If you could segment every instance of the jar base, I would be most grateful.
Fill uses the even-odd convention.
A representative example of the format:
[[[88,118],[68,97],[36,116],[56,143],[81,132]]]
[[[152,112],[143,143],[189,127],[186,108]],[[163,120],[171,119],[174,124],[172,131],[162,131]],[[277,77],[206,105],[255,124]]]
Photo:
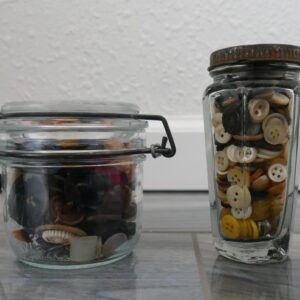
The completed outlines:
[[[214,244],[216,249],[220,255],[229,259],[239,262],[249,264],[262,264],[277,263],[282,262],[287,259],[288,255],[286,250],[281,247],[274,247],[273,241],[266,241],[260,242],[246,243],[232,242],[219,239],[215,239]]]
[[[46,269],[59,270],[70,270],[83,269],[100,267],[109,264],[116,262],[123,259],[132,253],[133,252],[129,252],[127,253],[122,255],[114,256],[110,258],[107,258],[106,260],[88,263],[84,263],[80,264],[79,263],[69,264],[50,264],[42,262],[41,263],[37,262],[34,262],[19,258],[18,260],[23,263],[30,266],[38,268]]]

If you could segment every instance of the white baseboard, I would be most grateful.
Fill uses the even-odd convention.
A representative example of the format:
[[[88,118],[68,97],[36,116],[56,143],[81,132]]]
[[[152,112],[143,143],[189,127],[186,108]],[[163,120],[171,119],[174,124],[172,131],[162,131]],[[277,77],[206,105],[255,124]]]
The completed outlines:
[[[171,116],[173,117],[167,117],[177,148],[177,154],[171,159],[161,157],[154,159],[150,156],[148,156],[144,166],[144,189],[150,191],[156,190],[160,191],[165,190],[172,190],[177,191],[182,190],[191,191],[208,190],[206,164],[204,130],[203,118],[200,114],[196,116],[182,117]],[[147,137],[148,144],[159,143],[163,133],[163,129],[161,125],[153,122],[149,125]]]

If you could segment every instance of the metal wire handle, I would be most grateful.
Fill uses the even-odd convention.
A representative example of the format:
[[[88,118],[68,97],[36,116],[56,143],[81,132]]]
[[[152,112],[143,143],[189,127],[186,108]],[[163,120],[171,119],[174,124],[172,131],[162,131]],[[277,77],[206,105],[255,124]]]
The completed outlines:
[[[165,130],[166,136],[163,136],[161,144],[154,144],[147,148],[139,149],[134,149],[112,150],[107,151],[95,150],[89,151],[85,154],[90,155],[113,156],[125,155],[144,154],[151,154],[155,158],[162,156],[169,158],[174,156],[176,152],[176,146],[169,126],[167,120],[163,116],[159,115],[135,114],[111,113],[83,112],[52,112],[43,113],[37,112],[24,112],[20,113],[8,113],[4,115],[0,115],[0,119],[3,119],[19,117],[95,117],[99,118],[124,119],[129,119],[151,121],[158,121],[162,122]],[[49,153],[46,154],[43,150],[39,153],[26,154],[22,151],[11,150],[0,154],[16,156],[36,156],[40,157],[49,155]],[[52,153],[51,157],[52,156],[68,154],[64,151],[60,151],[56,153]],[[166,148],[168,141],[170,145],[170,148]],[[74,152],[70,154],[77,156]]]

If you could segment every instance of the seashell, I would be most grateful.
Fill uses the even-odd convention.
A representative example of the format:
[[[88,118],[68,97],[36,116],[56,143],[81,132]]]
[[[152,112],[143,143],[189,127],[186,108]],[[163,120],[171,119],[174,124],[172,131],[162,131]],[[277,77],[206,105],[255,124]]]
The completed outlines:
[[[46,225],[42,225],[38,227],[37,227],[35,231],[38,232],[49,230],[58,230],[68,232],[78,236],[86,236],[87,234],[82,230],[78,228],[70,226],[58,224],[44,224]]]
[[[77,237],[79,237],[69,232],[64,231],[60,230],[44,230],[42,234],[42,238],[47,242],[53,244],[69,244],[71,241],[72,240]]]

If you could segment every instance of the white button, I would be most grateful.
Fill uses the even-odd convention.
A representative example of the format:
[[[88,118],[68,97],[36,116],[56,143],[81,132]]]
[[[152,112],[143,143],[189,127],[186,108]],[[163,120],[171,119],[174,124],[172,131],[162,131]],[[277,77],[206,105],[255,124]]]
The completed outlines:
[[[288,139],[287,131],[284,127],[276,125],[277,126],[269,125],[268,124],[264,130],[264,137],[266,142],[273,145],[277,145],[285,143]]]
[[[230,141],[231,137],[231,134],[230,134],[226,132],[225,132],[224,128],[222,124],[218,125],[215,129],[215,137],[216,141],[222,144],[224,144]]]
[[[257,151],[255,148],[249,147],[247,147],[243,146],[245,147],[240,148],[235,152],[235,156],[238,162],[243,163],[250,163],[254,161],[256,157],[257,153]]]
[[[268,175],[270,179],[274,182],[281,182],[285,180],[287,176],[287,173],[286,168],[284,165],[277,163],[272,165],[271,165],[268,170]]]
[[[289,99],[286,95],[276,92],[275,91],[269,99],[270,103],[277,105],[282,105],[284,106],[288,104],[290,100]]]
[[[235,167],[235,168],[230,169],[227,174],[227,178],[229,182],[233,185],[238,185],[242,187],[245,186],[249,187],[250,183],[250,175],[248,171],[247,170]]]
[[[281,114],[277,113],[273,113],[273,114],[268,115],[264,120],[262,124],[262,127],[263,131],[265,130],[267,126],[281,126],[285,128],[288,128],[288,123],[285,117]]]
[[[226,153],[230,161],[234,162],[238,162],[235,155],[236,155],[236,150],[237,152],[238,147],[234,145],[230,145],[228,148],[227,146]]]
[[[218,151],[215,156],[215,163],[217,170],[222,172],[226,171],[229,165],[229,161],[225,152],[226,151]]]
[[[263,99],[255,99],[255,98],[249,101],[248,108],[252,121],[258,123],[262,122],[267,115],[268,115],[270,110],[270,106],[268,101]]]
[[[231,208],[231,212],[233,216],[237,219],[246,219],[250,217],[252,213],[252,207],[250,206],[246,208]]]
[[[212,119],[212,124],[215,128],[216,127],[221,124],[222,124],[222,118],[223,114],[221,113],[214,113]]]
[[[251,195],[247,187],[241,187],[237,185],[233,185],[228,188],[226,193],[229,204],[234,208],[245,208],[251,205]]]

